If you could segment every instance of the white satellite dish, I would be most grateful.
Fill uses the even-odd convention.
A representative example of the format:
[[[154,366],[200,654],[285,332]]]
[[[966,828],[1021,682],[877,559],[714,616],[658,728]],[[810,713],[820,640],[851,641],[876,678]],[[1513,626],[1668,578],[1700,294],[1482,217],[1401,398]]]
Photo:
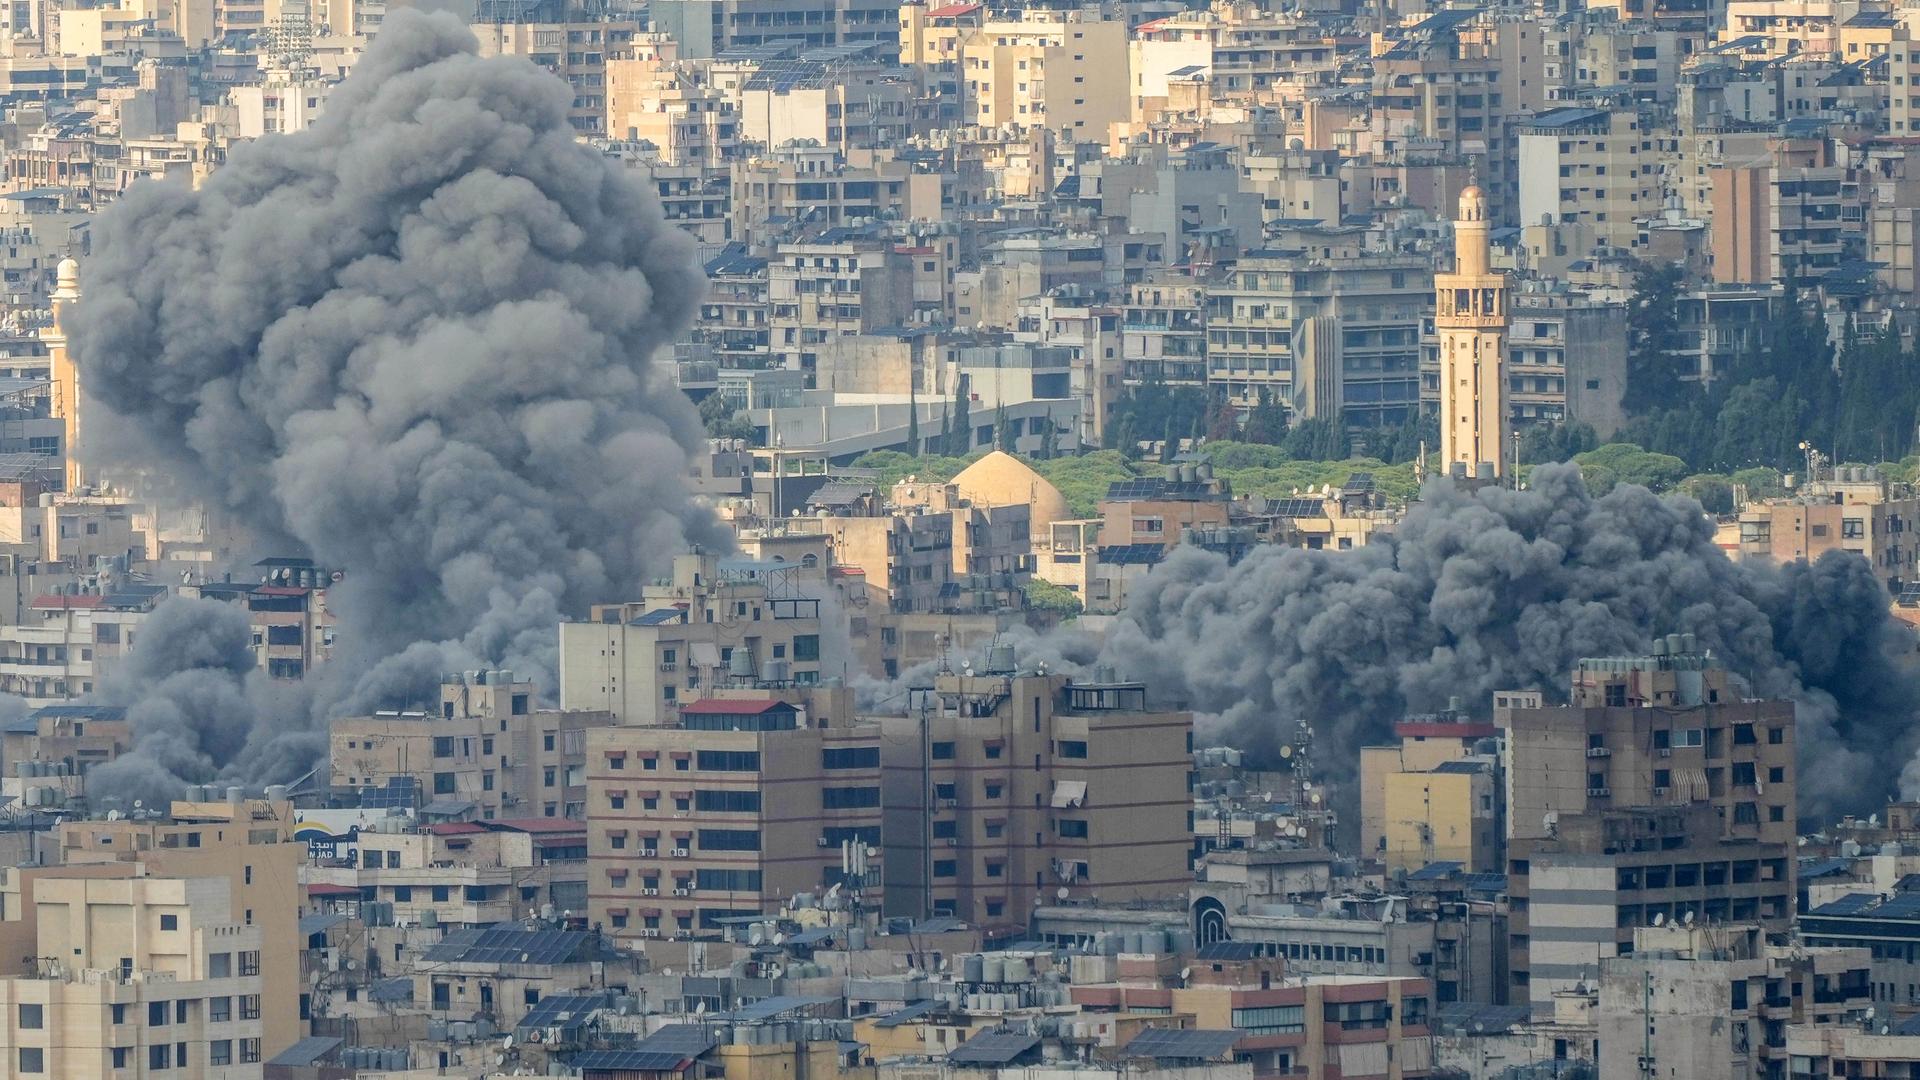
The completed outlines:
[[[1056,897],[1061,900],[1067,899],[1070,894],[1069,889],[1063,886],[1056,890]]]
[[[703,1015],[706,1010],[706,1005],[704,1001],[698,1001],[695,1006],[694,1011],[696,1015]]]
[[[503,1044],[504,1048],[511,1049],[514,1044],[514,1036],[511,1034],[507,1034],[504,1039]]]
[[[1289,744],[1280,747],[1280,756],[1284,759],[1290,759],[1293,755],[1295,749]]]

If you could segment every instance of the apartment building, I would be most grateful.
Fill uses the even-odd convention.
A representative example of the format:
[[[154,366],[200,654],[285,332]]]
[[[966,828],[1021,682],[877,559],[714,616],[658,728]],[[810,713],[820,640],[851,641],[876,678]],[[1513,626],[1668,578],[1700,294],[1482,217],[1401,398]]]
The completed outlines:
[[[483,927],[529,917],[549,906],[555,911],[585,912],[588,825],[580,819],[542,817],[476,821],[443,821],[421,826],[361,832],[356,839],[357,859],[313,866],[306,873],[305,884],[330,889],[351,889],[363,904],[383,905],[375,921],[396,926],[451,929]]]
[[[1793,707],[1790,702],[1746,700],[1732,685],[1729,674],[1684,635],[1668,635],[1650,656],[1583,660],[1573,674],[1569,705],[1495,708],[1495,723],[1505,733],[1509,878],[1513,907],[1509,961],[1515,996],[1543,1009],[1601,960],[1631,950],[1631,929],[1655,918],[1753,921],[1782,928],[1793,912],[1795,838]]]
[[[437,711],[394,710],[366,716],[337,718],[329,724],[330,786],[341,792],[386,788],[395,780],[416,779],[429,806],[438,806],[441,816],[482,818],[582,817],[586,795],[584,780],[586,731],[616,722],[610,710],[536,708],[534,684],[505,671],[476,671],[444,677]]]
[[[1798,560],[1812,562],[1830,550],[1848,551],[1862,556],[1891,593],[1899,594],[1907,584],[1920,579],[1920,537],[1913,532],[1920,523],[1920,497],[1862,468],[1844,470],[1841,475],[1810,481],[1791,498],[1751,502],[1739,510],[1739,558],[1783,564]]]
[[[1206,315],[1208,381],[1242,403],[1255,403],[1263,391],[1299,415],[1309,417],[1344,417],[1351,423],[1398,423],[1418,409],[1420,397],[1421,329],[1432,303],[1432,264],[1421,256],[1361,253],[1356,233],[1330,229],[1321,243],[1309,237],[1301,249],[1247,252],[1219,285],[1208,289]]]
[[[35,710],[19,720],[0,727],[0,767],[16,775],[20,764],[63,765],[74,776],[83,777],[90,768],[112,761],[130,748],[132,732],[123,707],[85,704],[46,706]]]
[[[59,828],[60,859],[74,874],[98,873],[192,882],[195,910],[211,917],[213,927],[230,925],[242,941],[256,934],[265,947],[267,960],[252,967],[235,955],[235,973],[256,980],[245,993],[257,999],[252,1018],[243,1007],[235,1015],[258,1022],[257,1036],[269,1057],[304,1035],[298,956],[285,945],[296,940],[301,893],[299,875],[309,853],[306,842],[293,839],[293,805],[281,799],[230,799],[175,800],[164,817],[66,821]],[[34,902],[45,902],[44,881],[30,882]],[[137,939],[154,924],[142,923],[130,929]],[[80,955],[63,950],[36,954],[46,956]],[[117,902],[136,905],[137,891]],[[4,911],[10,918],[16,909],[8,896]],[[109,968],[123,959],[84,965]],[[120,916],[105,915],[99,925],[110,925]],[[235,949],[262,948],[236,944]]]
[[[1644,1076],[1682,1076],[1704,1080],[1764,1080],[1787,1075],[1788,1067],[1800,1060],[1789,1051],[1788,1025],[1840,1028],[1858,1026],[1871,1014],[1867,949],[1858,948],[1809,948],[1796,944],[1772,944],[1756,924],[1670,925],[1635,927],[1632,954],[1602,961],[1599,978],[1598,1033],[1601,1047],[1632,1046],[1634,1054],[1602,1053],[1600,1075],[1606,1080]],[[1648,1058],[1646,1070],[1633,1067]]]
[[[809,49],[862,42],[898,46],[898,0],[714,0],[660,0],[650,8],[651,24],[680,44],[686,58],[714,57],[731,50],[799,40]]]
[[[857,907],[879,908],[884,896],[880,872],[881,734],[879,725],[855,718],[851,691],[841,688],[798,691],[742,687],[682,705],[669,723],[599,729],[589,737],[589,911],[615,940],[630,945],[645,939],[716,936],[730,919],[781,911],[796,895],[836,894]]]
[[[139,866],[125,866],[110,876],[79,868],[11,869],[0,893],[6,916],[0,930],[16,960],[0,980],[0,1050],[9,1076],[125,1076],[195,1078],[260,1076],[262,1062],[279,1049],[268,1029],[274,1007],[282,1008],[289,1024],[299,1023],[294,1001],[266,1004],[268,973],[284,973],[290,985],[299,967],[294,950],[269,948],[269,935],[261,925],[248,925],[232,907],[226,881],[216,877],[147,876]]]
[[[951,176],[917,169],[912,163],[870,150],[839,151],[834,148],[787,143],[764,149],[733,163],[731,184],[734,212],[734,236],[762,252],[770,240],[769,228],[775,221],[796,223],[803,228],[829,228],[884,219],[922,221],[941,219],[953,195]]]
[[[1436,862],[1455,862],[1468,872],[1498,872],[1502,867],[1505,794],[1496,751],[1499,730],[1489,723],[1473,721],[1457,710],[1400,721],[1396,726],[1397,745],[1361,748],[1362,849],[1368,857],[1381,859],[1387,871],[1412,871]]]
[[[1101,16],[1097,9],[1077,10],[1027,10],[1014,16],[989,19],[961,45],[962,93],[970,107],[965,114],[969,122],[986,128],[1040,126],[1094,140],[1104,137],[1109,124],[1128,119],[1130,113],[1128,29],[1124,21]]]
[[[609,112],[607,89],[607,58],[631,47],[640,25],[632,20],[606,19],[593,21],[549,23],[476,20],[472,25],[483,56],[502,55],[522,56],[567,81],[575,94],[568,119],[582,136],[606,135]]]
[[[1021,923],[1036,902],[1074,896],[1096,896],[1106,903],[1183,895],[1190,880],[1191,802],[1186,780],[1192,725],[1190,713],[1150,710],[1140,684],[1076,684],[1065,676],[1017,672],[1010,646],[996,646],[983,673],[938,674],[931,692],[909,706],[907,716],[883,717],[888,911],[911,915],[948,914],[982,927]]]
[[[1515,122],[1519,180],[1518,201],[1520,222],[1527,225],[1542,223],[1589,229],[1596,243],[1622,250],[1632,249],[1637,239],[1636,219],[1653,215],[1660,207],[1657,158],[1637,111],[1565,106]]]
[[[561,704],[563,711],[586,709],[607,712],[615,724],[656,724],[678,716],[678,706],[736,682],[814,684],[823,677],[819,590],[807,590],[794,576],[812,568],[695,553],[676,556],[671,579],[644,587],[640,601],[593,606],[588,620],[560,625]]]

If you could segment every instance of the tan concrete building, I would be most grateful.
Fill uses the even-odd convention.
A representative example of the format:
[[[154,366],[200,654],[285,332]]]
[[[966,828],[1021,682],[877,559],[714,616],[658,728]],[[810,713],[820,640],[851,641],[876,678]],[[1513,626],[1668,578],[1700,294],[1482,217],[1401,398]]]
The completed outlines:
[[[1455,267],[1451,274],[1435,274],[1436,322],[1440,356],[1440,427],[1442,467],[1457,476],[1489,479],[1506,475],[1510,421],[1507,375],[1508,288],[1504,274],[1491,269],[1487,197],[1477,186],[1463,190],[1454,227]]]
[[[1473,838],[1470,830],[1436,838],[1434,826],[1441,817],[1456,825],[1483,815],[1496,831],[1488,848],[1499,843],[1496,807],[1504,805],[1504,792],[1467,790],[1481,786],[1473,777],[1485,771],[1490,785],[1492,769],[1462,768],[1461,764],[1487,752],[1500,732],[1492,723],[1478,722],[1455,710],[1403,720],[1395,725],[1396,744],[1361,748],[1360,755],[1362,852],[1368,857],[1384,857],[1397,848],[1401,854],[1388,865],[1413,869],[1437,859],[1467,862],[1454,852],[1423,859],[1421,844],[1408,845],[1403,837],[1417,834],[1421,825],[1427,826],[1429,841],[1452,852],[1460,838]],[[1463,776],[1465,788],[1434,793],[1434,782],[1445,788],[1457,782],[1443,777]],[[1496,852],[1486,851],[1496,859],[1486,870],[1500,869]],[[1491,797],[1483,811],[1475,795]],[[1519,696],[1505,693],[1498,696],[1503,703]],[[1403,838],[1397,846],[1392,839],[1396,833]],[[1538,704],[1538,693],[1526,699]]]
[[[658,724],[677,716],[678,706],[739,681],[810,684],[822,679],[820,600],[797,589],[793,575],[809,572],[806,566],[726,560],[708,553],[677,556],[670,581],[644,587],[640,601],[594,606],[589,621],[563,623],[560,628],[561,703],[563,710],[589,709],[610,713],[615,724]]]
[[[38,871],[11,870],[0,894],[7,919],[0,929],[10,946],[9,974],[0,977],[0,1050],[7,1077],[127,1077],[211,1080],[261,1076],[261,1063],[277,1049],[268,1030],[274,1008],[284,1009],[283,1028],[300,1023],[294,1001],[267,1002],[268,972],[284,971],[291,986],[299,968],[291,937],[275,942],[287,946],[274,954],[261,925],[247,925],[232,908],[226,881],[219,877],[144,876],[139,866],[127,866],[110,876],[68,868]]]
[[[606,134],[609,108],[606,87],[608,57],[629,47],[639,30],[639,23],[617,19],[551,23],[475,21],[472,26],[483,55],[520,55],[566,80],[575,92],[569,119],[580,135]]]
[[[585,732],[615,722],[607,710],[538,709],[534,705],[535,687],[505,671],[469,672],[442,682],[438,712],[396,711],[336,719],[329,726],[331,785],[336,789],[386,788],[397,778],[418,778],[421,802],[446,806],[445,816],[469,816],[454,807],[469,803],[472,815],[483,819],[525,817],[582,817],[585,803]]]
[[[1812,562],[1830,550],[1854,552],[1864,558],[1874,573],[1895,594],[1920,577],[1920,541],[1912,534],[1913,523],[1920,520],[1920,497],[1859,468],[1848,472],[1847,479],[1822,478],[1805,485],[1795,498],[1750,503],[1740,510],[1738,557],[1782,564],[1798,560]]]
[[[880,869],[880,727],[856,719],[850,690],[820,688],[802,692],[754,688],[729,691],[681,706],[676,723],[602,728],[589,736],[589,908],[592,919],[620,942],[719,935],[725,918],[775,912],[799,894],[821,895],[835,888],[850,902],[876,908],[882,900]]]
[[[1036,901],[1095,896],[1105,903],[1183,895],[1191,879],[1190,713],[1151,711],[1139,684],[1077,685],[1064,676],[1017,673],[1010,652],[995,648],[985,673],[940,675],[923,705],[916,701],[905,716],[883,718],[889,911],[912,915],[949,914],[979,926],[1022,924]]]
[[[1109,124],[1127,120],[1130,114],[1128,29],[1124,21],[1105,18],[1092,9],[1085,11],[1025,11],[1016,18],[991,19],[962,43],[962,92],[969,106],[964,115],[969,122],[989,128],[1012,124],[1017,127],[1040,126],[1088,139],[1103,139]]]
[[[1528,226],[1544,224],[1590,228],[1596,244],[1631,250],[1638,238],[1636,219],[1653,216],[1660,210],[1657,156],[1642,145],[1649,142],[1637,110],[1565,107],[1538,114],[1515,124],[1519,178],[1519,222]]]
[[[298,875],[308,856],[307,843],[293,839],[293,808],[288,801],[254,800],[174,801],[166,818],[74,821],[62,824],[59,841],[62,861],[70,867],[103,864],[140,867],[137,873],[207,883],[193,886],[210,897],[193,901],[196,910],[243,939],[253,933],[265,944],[267,960],[251,972],[236,954],[235,975],[256,977],[258,1037],[268,1058],[305,1034],[300,1008],[299,958],[294,948],[302,894]],[[35,882],[36,901],[46,884]],[[65,956],[65,950],[38,955]],[[234,1063],[242,1063],[237,1046]]]

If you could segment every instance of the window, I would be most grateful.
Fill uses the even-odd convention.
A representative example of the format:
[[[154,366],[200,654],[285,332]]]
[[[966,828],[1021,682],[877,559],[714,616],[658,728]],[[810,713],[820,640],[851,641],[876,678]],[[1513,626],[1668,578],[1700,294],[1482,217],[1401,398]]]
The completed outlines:
[[[1232,1027],[1254,1035],[1300,1034],[1304,1032],[1305,1005],[1287,1005],[1232,1009],[1230,1023]]]
[[[232,1064],[232,1040],[214,1040],[209,1043],[209,1064],[215,1066],[222,1066]]]
[[[860,747],[828,748],[823,750],[823,768],[829,770],[871,768],[877,768],[880,763],[880,754],[877,746]]]
[[[1071,759],[1085,759],[1088,755],[1088,743],[1083,740],[1063,740],[1058,743],[1060,757]]]
[[[149,1045],[149,1068],[153,1070],[163,1070],[171,1068],[172,1056],[172,1047],[168,1044]]]
[[[749,772],[758,771],[760,767],[760,754],[756,751],[735,751],[701,750],[696,752],[696,765],[702,771],[738,771]]]
[[[44,1049],[37,1047],[19,1047],[18,1052],[19,1072],[24,1073],[44,1073]]]
[[[1697,748],[1703,746],[1704,742],[1703,729],[1682,729],[1674,732],[1673,746],[1684,748]]]
[[[543,737],[543,749],[548,752],[554,751],[556,746],[556,738],[554,733],[546,733]]]
[[[1842,539],[1865,539],[1865,526],[1864,519],[1856,518],[1848,518],[1842,520]]]
[[[698,831],[698,845],[703,851],[760,851],[760,832],[756,830],[702,829]]]
[[[947,839],[958,838],[957,822],[950,820],[940,820],[933,823],[932,834],[935,839]]]
[[[793,641],[793,660],[801,662],[817,662],[820,656],[818,635],[796,635]]]
[[[260,1040],[257,1038],[239,1039],[241,1052],[241,1062],[245,1064],[259,1063],[260,1059]]]
[[[259,1020],[261,1015],[261,1000],[259,995],[242,995],[240,999],[240,1019],[245,1020]]]
[[[131,1047],[112,1047],[112,1067],[117,1070],[127,1068]]]
[[[243,951],[238,954],[239,958],[240,975],[244,977],[249,976],[256,976],[260,974],[260,953],[256,951]]]
[[[161,931],[173,931],[178,929],[178,916],[173,914],[162,914],[159,919]]]
[[[455,774],[448,772],[438,772],[433,775],[433,790],[435,794],[453,794],[456,790],[456,783]]]
[[[1088,821],[1077,819],[1060,819],[1057,823],[1059,835],[1066,838],[1087,838],[1089,834]]]
[[[170,1012],[166,1002],[148,1002],[148,1026],[166,1026],[170,1021]]]
[[[932,742],[931,747],[931,759],[936,760],[952,760],[955,755],[955,743],[949,742]]]
[[[39,1004],[21,1004],[19,1008],[19,1027],[24,1030],[35,1030],[42,1029],[44,1025],[43,1006]]]
[[[545,767],[543,771],[543,787],[551,787],[555,786],[556,780],[556,769],[553,767]]]
[[[954,878],[957,874],[957,862],[953,860],[936,860],[933,865],[933,870],[935,878]]]
[[[822,790],[823,809],[832,810],[863,808],[877,808],[880,804],[879,787],[829,787]]]
[[[229,1022],[232,1018],[232,998],[224,996],[208,998],[208,1023],[222,1023]]]
[[[700,869],[696,871],[694,888],[705,891],[732,892],[758,892],[762,886],[762,873],[757,870]]]
[[[745,790],[696,790],[694,794],[693,806],[695,810],[706,812],[739,813],[755,813],[761,810],[761,795],[759,791]]]
[[[454,745],[455,741],[453,737],[443,736],[433,738],[433,757],[438,758],[451,758],[454,754]]]
[[[984,785],[984,794],[987,799],[997,799],[1001,797],[1002,791],[1002,784],[995,782],[989,782]]]

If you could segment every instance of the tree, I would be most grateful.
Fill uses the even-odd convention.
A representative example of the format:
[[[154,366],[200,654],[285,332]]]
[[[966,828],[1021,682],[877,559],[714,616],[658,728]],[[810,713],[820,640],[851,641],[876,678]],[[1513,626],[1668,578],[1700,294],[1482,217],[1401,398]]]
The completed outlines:
[[[1015,442],[1014,438],[1009,429],[1004,400],[996,400],[994,415],[994,449],[1006,452],[1012,452]]]
[[[1286,434],[1281,444],[1288,456],[1300,461],[1342,461],[1349,457],[1348,437],[1344,424],[1337,418],[1300,419]]]
[[[907,438],[908,449],[910,453],[917,454],[921,453],[923,449],[920,438],[917,404],[915,390],[910,377],[909,398],[909,412]]]
[[[1034,610],[1052,613],[1067,618],[1078,616],[1083,610],[1083,605],[1079,597],[1072,591],[1062,586],[1037,579],[1028,581],[1024,589],[1027,606]]]
[[[1263,445],[1279,445],[1285,437],[1286,427],[1284,411],[1273,400],[1267,388],[1263,387],[1258,390],[1257,402],[1249,414],[1247,422],[1241,437],[1245,442]]]
[[[1233,440],[1238,434],[1237,409],[1225,392],[1209,395],[1204,435],[1209,442]]]
[[[953,414],[953,425],[945,451],[948,456],[963,456],[972,449],[973,441],[970,413],[970,379],[963,373],[958,379]]]
[[[1642,263],[1636,270],[1628,312],[1628,360],[1627,383],[1621,405],[1630,413],[1640,413],[1676,400],[1684,389],[1678,356],[1683,340],[1678,323],[1678,300],[1685,278],[1678,266]]]

